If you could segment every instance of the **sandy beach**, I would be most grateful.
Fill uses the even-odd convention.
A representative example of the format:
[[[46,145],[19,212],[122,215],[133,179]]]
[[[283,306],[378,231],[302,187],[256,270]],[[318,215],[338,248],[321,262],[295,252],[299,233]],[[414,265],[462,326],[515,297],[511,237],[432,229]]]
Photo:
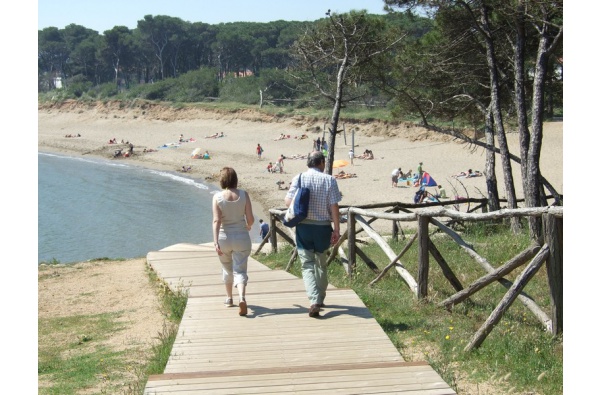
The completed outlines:
[[[326,121],[301,117],[286,118],[262,114],[256,111],[245,110],[229,113],[209,109],[177,108],[146,103],[139,103],[125,106],[118,102],[88,103],[67,102],[58,105],[38,105],[38,151],[71,155],[89,155],[159,170],[179,171],[184,167],[192,166],[188,176],[214,182],[214,177],[223,166],[232,166],[238,173],[241,188],[248,190],[252,198],[256,215],[266,219],[269,208],[283,208],[286,190],[278,188],[277,181],[283,181],[287,186],[294,175],[306,169],[306,160],[300,158],[312,150],[313,141],[322,136],[322,129]],[[348,153],[352,146],[352,129],[354,133],[355,154],[360,155],[367,149],[373,151],[374,159],[369,160],[354,158],[353,163],[341,169],[334,169],[334,174],[341,170],[356,176],[338,180],[344,205],[355,205],[388,202],[411,202],[417,188],[403,184],[395,188],[391,186],[391,173],[394,168],[416,171],[419,162],[423,162],[423,167],[438,183],[444,186],[449,196],[485,197],[485,177],[455,179],[453,175],[472,169],[482,171],[485,163],[484,150],[423,129],[412,124],[365,121],[361,122],[340,122],[347,132],[338,134],[335,147],[335,159],[349,160]],[[563,193],[563,121],[545,123],[541,165],[542,173],[559,192]],[[280,154],[285,156],[283,173],[269,173],[266,169],[269,162],[275,162]],[[130,157],[113,158],[114,151],[122,147],[124,153],[127,148],[121,141],[134,144],[134,154]],[[518,197],[522,197],[520,168],[514,163],[513,172]],[[511,151],[518,156],[518,133],[507,134]],[[192,159],[192,151],[197,148],[209,152],[211,160]],[[504,198],[503,180],[498,158],[497,169],[500,194]],[[256,152],[257,143],[264,148],[262,159],[258,159]],[[205,138],[221,132],[223,137]],[[119,144],[108,144],[113,137]],[[282,134],[289,138],[278,140]],[[178,142],[182,134],[184,142]]]

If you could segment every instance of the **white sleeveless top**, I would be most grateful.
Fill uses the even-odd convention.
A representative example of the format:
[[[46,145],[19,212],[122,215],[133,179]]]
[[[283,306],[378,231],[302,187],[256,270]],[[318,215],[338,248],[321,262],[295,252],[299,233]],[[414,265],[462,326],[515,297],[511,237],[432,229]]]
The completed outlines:
[[[238,189],[239,195],[238,199],[234,201],[229,201],[225,199],[222,192],[216,193],[217,204],[221,210],[222,215],[221,224],[221,231],[228,232],[247,231],[246,227],[245,210],[247,196],[245,190]]]

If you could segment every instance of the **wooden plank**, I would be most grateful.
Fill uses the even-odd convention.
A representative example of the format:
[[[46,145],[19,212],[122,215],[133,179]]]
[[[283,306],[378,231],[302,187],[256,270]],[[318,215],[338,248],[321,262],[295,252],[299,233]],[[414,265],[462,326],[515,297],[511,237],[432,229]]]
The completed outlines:
[[[285,271],[269,269],[249,257],[248,315],[240,318],[236,307],[227,308],[223,306],[224,290],[219,261],[212,248],[194,245],[177,245],[172,248],[148,253],[148,263],[172,288],[183,282],[189,291],[188,302],[164,374],[150,377],[146,386],[144,394],[189,394],[198,393],[225,394],[291,394],[311,392],[336,393],[383,393],[456,394],[426,362],[405,362],[392,343],[361,300],[351,289],[339,289],[329,286],[320,318],[308,318],[309,303],[302,280]]]
[[[190,376],[177,378],[170,375],[164,375],[166,379],[156,376],[149,377],[147,386],[148,394],[179,393],[192,393],[196,391],[208,391],[212,394],[222,394],[226,393],[239,394],[296,393],[311,392],[345,394],[391,393],[432,394],[456,394],[428,365],[418,365],[370,367],[366,364],[362,366],[315,370],[314,367],[290,368],[288,372],[277,371],[270,373],[263,370],[231,371],[220,374],[190,374]]]

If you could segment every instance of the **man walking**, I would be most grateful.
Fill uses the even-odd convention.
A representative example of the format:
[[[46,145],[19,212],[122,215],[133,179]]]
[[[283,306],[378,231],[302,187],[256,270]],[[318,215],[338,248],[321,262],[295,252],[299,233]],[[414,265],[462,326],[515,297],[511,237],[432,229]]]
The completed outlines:
[[[318,150],[309,154],[307,161],[308,170],[302,174],[302,186],[310,190],[308,217],[296,226],[296,239],[297,249],[302,265],[302,274],[307,295],[310,302],[309,317],[318,317],[320,309],[324,304],[328,283],[326,263],[327,259],[326,250],[339,241],[340,237],[339,204],[342,198],[336,179],[330,175],[323,173],[325,166],[325,155]],[[292,179],[290,188],[285,197],[285,202],[288,207],[292,203],[295,192],[298,188],[298,174]]]
[[[259,220],[260,226],[260,234],[261,240],[264,240],[267,235],[269,231],[269,225],[261,219]]]

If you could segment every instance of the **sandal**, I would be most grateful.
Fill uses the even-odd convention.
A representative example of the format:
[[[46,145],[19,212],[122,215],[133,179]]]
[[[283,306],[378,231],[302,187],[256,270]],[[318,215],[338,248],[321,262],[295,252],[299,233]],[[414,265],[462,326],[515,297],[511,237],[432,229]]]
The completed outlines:
[[[239,315],[242,316],[246,316],[247,314],[247,304],[244,298],[239,303]]]

